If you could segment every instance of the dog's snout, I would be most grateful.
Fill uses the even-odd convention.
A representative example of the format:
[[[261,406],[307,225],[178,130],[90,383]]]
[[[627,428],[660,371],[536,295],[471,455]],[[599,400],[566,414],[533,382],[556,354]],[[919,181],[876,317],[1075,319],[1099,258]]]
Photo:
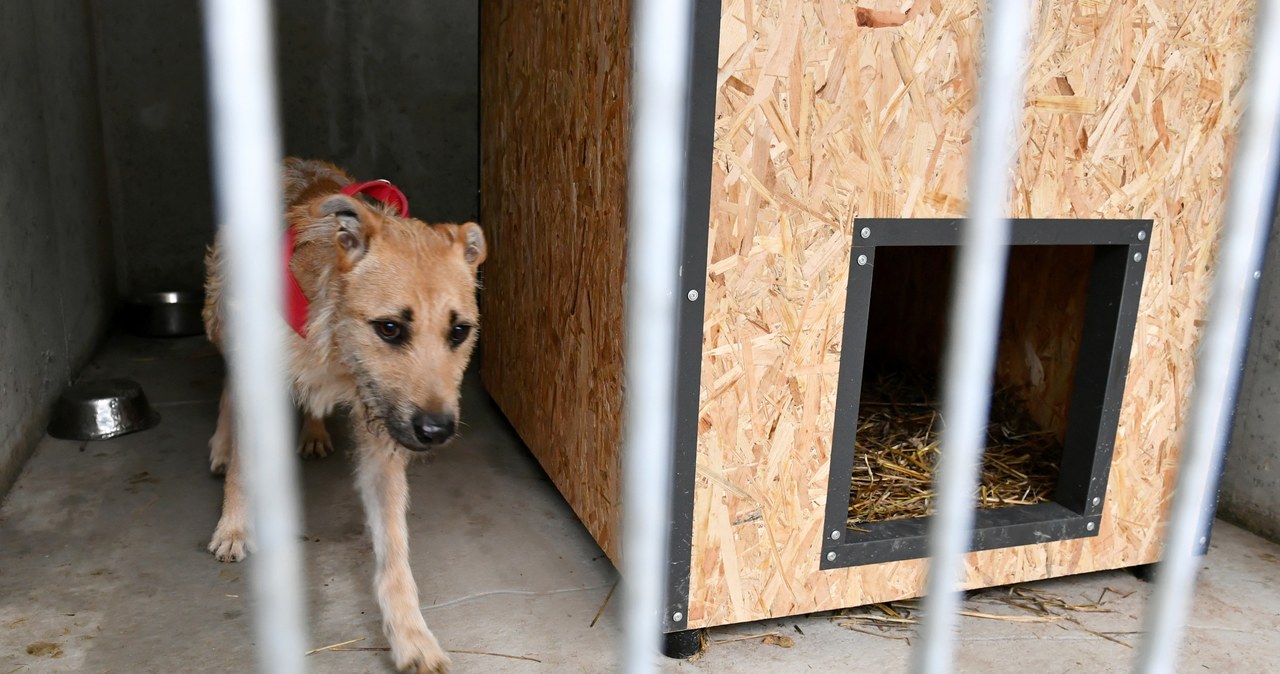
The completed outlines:
[[[412,423],[415,436],[421,444],[440,444],[452,438],[456,429],[456,422],[453,415],[428,413],[424,411],[419,411],[413,416]]]

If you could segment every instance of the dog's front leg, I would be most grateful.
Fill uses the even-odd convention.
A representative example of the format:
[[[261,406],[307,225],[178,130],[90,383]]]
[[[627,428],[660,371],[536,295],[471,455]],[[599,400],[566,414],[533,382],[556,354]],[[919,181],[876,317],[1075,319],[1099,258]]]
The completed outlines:
[[[419,674],[437,674],[447,671],[450,661],[427,626],[420,609],[417,587],[409,565],[406,513],[408,505],[408,487],[406,477],[407,452],[385,439],[363,433],[358,454],[357,479],[374,545],[376,561],[375,588],[382,615],[384,631],[390,643],[393,659],[398,671]]]
[[[210,442],[211,450],[211,465],[216,473],[221,467],[226,473],[224,485],[222,512],[208,549],[220,562],[237,562],[243,560],[251,547],[248,511],[243,482],[243,458],[239,454],[233,426],[233,413],[229,382],[224,385],[216,431]]]

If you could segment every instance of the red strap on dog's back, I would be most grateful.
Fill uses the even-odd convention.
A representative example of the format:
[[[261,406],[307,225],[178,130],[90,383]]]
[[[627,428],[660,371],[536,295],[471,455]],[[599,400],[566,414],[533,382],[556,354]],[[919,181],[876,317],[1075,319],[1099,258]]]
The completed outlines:
[[[291,261],[296,243],[296,233],[289,227],[286,232],[286,245],[284,251],[284,269],[286,274],[285,289],[285,317],[289,325],[302,337],[306,337],[306,324],[308,316],[309,302],[293,274],[291,268]],[[353,183],[342,188],[341,192],[349,196],[362,193],[395,207],[401,217],[409,218],[409,211],[407,199],[403,193],[385,178],[361,183]]]
[[[391,183],[384,179],[380,179],[361,183],[353,183],[342,188],[341,192],[349,196],[360,193],[364,193],[379,201],[395,206],[401,217],[410,218],[407,199],[403,193]]]

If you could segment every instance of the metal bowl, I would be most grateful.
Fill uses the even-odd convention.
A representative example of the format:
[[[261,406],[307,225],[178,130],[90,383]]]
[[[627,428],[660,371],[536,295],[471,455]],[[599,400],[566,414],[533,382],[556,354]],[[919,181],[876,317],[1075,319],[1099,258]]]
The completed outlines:
[[[52,437],[69,440],[102,440],[152,428],[159,422],[160,417],[150,406],[140,385],[130,379],[107,379],[80,382],[69,388],[57,401],[48,430]]]
[[[158,292],[135,295],[125,300],[124,317],[126,328],[135,334],[147,337],[171,337],[202,335],[205,329],[202,320],[203,296],[200,292]]]

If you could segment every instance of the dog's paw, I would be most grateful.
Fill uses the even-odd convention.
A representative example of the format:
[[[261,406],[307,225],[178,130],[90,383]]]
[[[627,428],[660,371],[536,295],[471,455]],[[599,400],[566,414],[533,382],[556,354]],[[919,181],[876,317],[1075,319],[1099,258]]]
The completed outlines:
[[[323,458],[332,452],[333,448],[331,439],[329,434],[322,424],[316,424],[313,428],[312,424],[306,424],[301,432],[299,442],[299,454],[306,459]]]
[[[392,655],[397,671],[412,674],[446,674],[451,664],[450,659],[424,624],[407,630],[391,631],[389,638],[391,645]]]
[[[222,476],[226,474],[228,462],[227,463],[226,457],[211,453],[210,458],[210,470],[212,474]]]
[[[299,452],[302,457],[308,459],[319,458],[323,458],[329,455],[333,449],[331,441],[327,433],[320,437],[310,437],[304,436],[299,443]]]
[[[219,562],[239,562],[245,558],[250,549],[248,538],[243,528],[224,526],[220,522],[207,548]]]

